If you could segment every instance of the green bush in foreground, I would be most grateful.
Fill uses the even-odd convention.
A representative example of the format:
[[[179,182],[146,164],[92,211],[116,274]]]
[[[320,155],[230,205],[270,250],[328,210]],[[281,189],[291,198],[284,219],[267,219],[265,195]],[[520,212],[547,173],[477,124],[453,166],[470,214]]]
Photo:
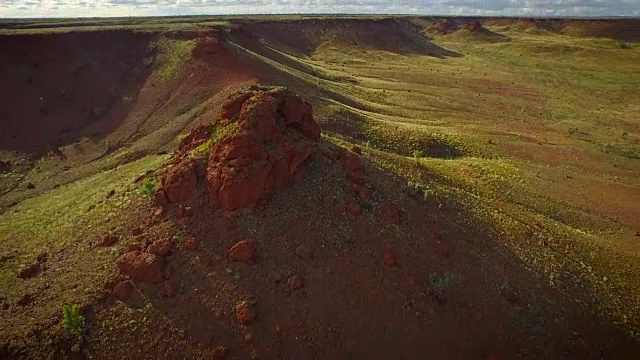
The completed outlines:
[[[68,330],[74,335],[79,338],[82,338],[84,334],[84,317],[80,315],[78,305],[74,305],[71,307],[64,305],[63,308],[63,323]]]

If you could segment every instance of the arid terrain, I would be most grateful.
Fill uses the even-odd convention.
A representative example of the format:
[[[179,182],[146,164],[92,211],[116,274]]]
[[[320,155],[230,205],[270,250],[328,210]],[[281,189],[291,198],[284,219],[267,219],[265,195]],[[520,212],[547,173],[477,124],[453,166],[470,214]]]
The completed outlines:
[[[259,16],[15,21],[0,23],[0,359],[638,359],[640,353],[640,20],[593,20],[490,18]],[[80,315],[63,315],[63,307],[75,305]]]

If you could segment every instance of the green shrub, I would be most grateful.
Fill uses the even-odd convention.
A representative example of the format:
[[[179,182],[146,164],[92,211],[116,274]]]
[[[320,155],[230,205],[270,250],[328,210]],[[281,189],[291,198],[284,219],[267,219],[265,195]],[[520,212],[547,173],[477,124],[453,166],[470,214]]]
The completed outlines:
[[[430,273],[429,278],[431,284],[437,291],[441,291],[449,287],[451,284],[453,280],[453,275],[450,273],[443,273],[441,274],[437,273]]]
[[[74,305],[70,308],[69,306],[65,305],[63,307],[63,324],[69,331],[71,333],[77,337],[82,338],[84,334],[84,317],[80,315],[78,305]]]
[[[420,159],[422,156],[422,151],[415,149],[412,153],[412,155],[415,161],[417,167],[418,166],[420,165]]]
[[[147,197],[152,197],[155,193],[156,186],[157,184],[157,180],[152,178],[146,178],[142,181],[141,186],[141,194]]]

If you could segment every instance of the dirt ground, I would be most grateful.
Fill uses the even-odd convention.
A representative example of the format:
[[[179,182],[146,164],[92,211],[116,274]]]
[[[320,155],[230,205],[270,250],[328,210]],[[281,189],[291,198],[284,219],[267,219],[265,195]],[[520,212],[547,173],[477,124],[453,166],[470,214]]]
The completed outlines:
[[[153,359],[327,359],[520,358],[635,359],[640,353],[640,211],[638,207],[640,126],[637,120],[640,53],[629,22],[576,21],[438,18],[195,19],[150,25],[31,24],[0,29],[0,71],[0,147],[0,339],[0,359]],[[196,127],[214,122],[231,93],[254,83],[285,86],[311,103],[323,135],[292,185],[273,192],[255,206],[230,212],[210,208],[205,184],[187,202],[162,208],[143,193],[146,180],[158,180],[180,142]],[[141,281],[120,270],[123,255],[143,249],[161,263],[158,281]],[[84,319],[81,337],[74,337],[63,323],[62,306],[77,304]],[[230,248],[246,239],[256,248],[248,261],[231,261]],[[355,191],[350,167],[356,159],[364,165],[364,185]]]

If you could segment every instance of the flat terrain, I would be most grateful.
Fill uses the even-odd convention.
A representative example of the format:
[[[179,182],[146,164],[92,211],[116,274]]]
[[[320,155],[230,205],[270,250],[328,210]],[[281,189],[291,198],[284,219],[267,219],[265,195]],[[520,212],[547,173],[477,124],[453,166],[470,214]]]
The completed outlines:
[[[639,20],[560,20],[485,18],[297,17],[207,17],[122,20],[7,22],[0,24],[0,253],[0,358],[211,358],[214,347],[227,346],[229,358],[408,358],[581,358],[632,359],[640,354],[640,78]],[[227,213],[208,209],[205,193],[193,200],[191,217],[179,218],[174,209],[161,213],[140,188],[144,177],[153,178],[191,129],[215,121],[225,100],[239,88],[256,83],[285,86],[311,103],[323,135],[306,167],[304,178],[273,194],[257,208]],[[174,295],[154,285],[136,283],[135,296],[127,302],[114,299],[113,286],[121,280],[115,259],[140,244],[168,238],[174,245],[167,276]],[[360,201],[362,213],[356,217],[345,212],[345,202],[354,196],[343,167],[347,156],[360,157],[373,198]],[[229,246],[247,237],[257,244],[256,264],[231,263],[224,257]],[[78,304],[85,319],[84,339],[78,341],[62,324],[62,306]],[[236,304],[243,300],[256,304],[256,322],[242,326],[235,317]],[[390,221],[383,209],[391,202],[400,210],[400,223]],[[304,287],[292,289],[288,280],[296,274],[304,278]],[[97,246],[108,233],[119,239],[111,246]],[[396,266],[384,265],[389,252],[395,255]],[[198,250],[189,250],[189,238],[197,239]]]

